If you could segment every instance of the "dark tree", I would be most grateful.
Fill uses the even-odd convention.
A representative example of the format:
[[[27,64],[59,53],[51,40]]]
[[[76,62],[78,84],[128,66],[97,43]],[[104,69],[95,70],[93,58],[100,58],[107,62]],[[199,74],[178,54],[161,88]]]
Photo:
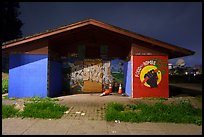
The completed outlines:
[[[19,2],[12,2],[4,1],[2,2],[1,3],[0,9],[1,11],[1,29],[0,39],[1,45],[4,42],[18,38],[22,37],[22,35],[21,28],[23,24],[19,18],[18,17],[20,14],[19,7],[20,9]]]

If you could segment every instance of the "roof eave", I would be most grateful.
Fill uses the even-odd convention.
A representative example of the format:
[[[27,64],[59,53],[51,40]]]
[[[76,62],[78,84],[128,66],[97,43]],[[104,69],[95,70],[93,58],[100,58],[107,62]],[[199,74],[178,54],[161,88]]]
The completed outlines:
[[[86,19],[88,20],[83,20],[72,24],[63,26],[59,28],[53,29],[42,33],[38,33],[38,34],[19,39],[15,41],[7,42],[2,46],[2,49],[5,49],[14,46],[29,42],[47,37],[64,32],[81,27],[88,25],[90,25],[90,24],[104,29],[127,36],[131,38],[141,40],[151,44],[156,45],[163,48],[167,49],[171,51],[180,53],[185,56],[192,55],[196,52],[190,50],[173,45],[168,43],[164,42],[148,37],[132,32],[118,27],[92,19]]]

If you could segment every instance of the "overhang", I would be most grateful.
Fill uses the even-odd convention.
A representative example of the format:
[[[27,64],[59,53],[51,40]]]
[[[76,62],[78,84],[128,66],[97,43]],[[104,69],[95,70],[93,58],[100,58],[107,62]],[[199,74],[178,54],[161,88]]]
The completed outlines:
[[[196,52],[186,49],[187,48],[182,48],[178,46],[171,44],[158,40],[145,36],[138,34],[134,32],[129,31],[116,26],[111,25],[94,19],[86,19],[88,20],[83,20],[78,22],[67,25],[54,29],[48,30],[44,32],[21,38],[2,43],[2,51],[5,51],[10,48],[24,44],[28,43],[45,38],[50,38],[59,34],[63,34],[62,33],[71,31],[76,30],[82,28],[86,26],[90,26],[91,25],[98,28],[106,30],[124,37],[127,38],[132,41],[138,40],[143,42],[148,43],[149,46],[157,47],[163,49],[168,52],[169,58],[169,59],[174,58],[192,55]]]

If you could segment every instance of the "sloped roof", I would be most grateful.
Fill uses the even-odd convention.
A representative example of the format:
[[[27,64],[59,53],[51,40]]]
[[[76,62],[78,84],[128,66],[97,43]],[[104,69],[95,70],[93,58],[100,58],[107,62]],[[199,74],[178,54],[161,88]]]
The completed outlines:
[[[89,25],[93,25],[110,31],[124,35],[129,37],[135,39],[139,40],[144,41],[153,45],[155,45],[159,47],[164,48],[171,51],[172,52],[176,52],[180,53],[184,56],[192,55],[196,52],[190,50],[173,45],[162,41],[158,40],[133,32],[123,29],[119,27],[115,26],[93,19],[87,19],[78,22],[67,25],[57,28],[45,31],[46,32],[39,33],[25,37],[8,41],[3,43],[2,50],[28,42],[51,36],[57,34],[72,30],[81,27]]]

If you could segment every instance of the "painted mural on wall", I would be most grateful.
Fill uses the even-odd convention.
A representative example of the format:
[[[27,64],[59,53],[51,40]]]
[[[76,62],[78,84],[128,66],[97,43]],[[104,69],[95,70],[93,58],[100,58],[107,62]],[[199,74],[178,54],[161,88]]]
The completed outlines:
[[[133,71],[134,75],[133,80],[133,89],[135,93],[135,96],[139,97],[144,96],[160,96],[167,97],[168,95],[168,61],[167,63],[168,59],[166,56],[134,56],[133,59]]]
[[[91,60],[84,60],[84,68],[83,81],[84,83],[83,92],[101,92],[102,90],[102,61],[100,60],[95,59]]]
[[[125,61],[120,59],[114,59],[112,60],[111,61],[111,73],[113,84],[113,90],[117,89],[116,90],[116,93],[118,88],[119,88],[119,84],[121,83],[123,87],[124,85],[124,65]]]
[[[125,61],[118,59],[109,60],[91,59],[86,59],[82,61],[81,60],[77,60],[77,58],[67,58],[63,60],[63,89],[67,92],[72,94],[76,93],[89,92],[102,92],[104,89],[108,88],[110,83],[111,83],[113,87],[119,87],[119,83],[123,84],[124,82],[124,65]]]
[[[113,80],[110,69],[110,63],[111,65],[110,61],[106,60],[108,61],[103,61],[102,69],[103,77],[102,79],[103,89],[107,89],[110,83],[112,83]]]
[[[76,59],[67,59],[63,61],[63,75],[64,81],[63,79],[64,83],[63,84],[65,88],[64,89],[71,93],[77,93],[83,91],[83,61],[80,61]]]

